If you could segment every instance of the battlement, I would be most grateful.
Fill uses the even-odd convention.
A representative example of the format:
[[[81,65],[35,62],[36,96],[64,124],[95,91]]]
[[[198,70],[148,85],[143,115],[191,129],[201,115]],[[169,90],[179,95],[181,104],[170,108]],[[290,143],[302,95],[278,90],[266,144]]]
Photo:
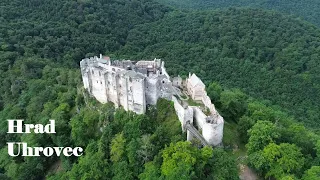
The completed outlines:
[[[128,71],[132,70],[133,72],[140,73],[148,77],[149,76],[156,76],[164,74],[168,74],[165,71],[164,66],[164,62],[161,61],[161,59],[155,59],[152,61],[140,60],[142,61],[121,60],[111,60],[110,57],[100,55],[100,57],[95,56],[93,57],[83,59],[80,63],[81,68],[93,67],[98,68],[102,68],[106,70],[119,71]]]
[[[171,100],[172,93],[170,80],[164,67],[164,63],[159,59],[148,61],[115,60],[113,61],[108,57],[100,55],[100,57],[95,56],[90,58],[83,59],[80,63],[83,81],[85,89],[99,101],[102,103],[113,102],[116,107],[122,106],[126,110],[130,110],[139,114],[145,113],[147,104],[155,105],[158,98],[165,98]]]

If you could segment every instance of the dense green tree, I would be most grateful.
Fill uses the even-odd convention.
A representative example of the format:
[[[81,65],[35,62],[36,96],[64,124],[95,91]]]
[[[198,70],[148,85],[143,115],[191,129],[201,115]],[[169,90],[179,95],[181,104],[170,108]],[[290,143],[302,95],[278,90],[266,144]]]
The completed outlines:
[[[304,164],[304,160],[303,155],[300,151],[300,148],[293,144],[289,144],[285,143],[279,145],[273,144],[275,143],[270,143],[269,145],[264,148],[262,154],[266,161],[266,165],[270,167],[267,168],[269,169],[266,175],[268,177],[274,177],[278,179],[282,177],[286,175],[284,174],[289,174],[297,172],[302,168]]]
[[[208,162],[204,168],[204,172],[205,176],[203,179],[212,179],[231,180],[238,180],[239,178],[238,172],[238,168],[234,158],[229,155],[231,154],[229,154],[222,149],[217,148],[213,150],[213,153],[212,158],[209,159]]]
[[[165,179],[160,177],[161,173],[160,166],[159,167],[152,161],[150,162],[149,162],[145,164],[145,168],[144,172],[139,175],[139,179],[146,180]]]
[[[102,179],[108,179],[108,175],[110,172],[110,167],[108,161],[103,152],[98,149],[96,145],[97,142],[91,142],[87,147],[85,150],[85,155],[80,158],[79,163],[75,164],[72,168],[68,173],[68,179],[97,179],[95,180]]]
[[[302,2],[297,0],[270,1],[256,0],[217,0],[213,1],[207,0],[156,0],[159,2],[183,9],[199,9],[203,10],[223,8],[238,7],[243,7],[260,8],[279,11],[285,13],[291,14],[302,17],[304,19],[317,25],[320,25],[320,21],[316,17],[320,15],[318,11],[320,7],[320,2],[313,0],[307,0]]]
[[[320,140],[318,140],[316,144],[315,150],[317,151],[317,157],[320,157]]]
[[[247,98],[245,94],[240,91],[241,90],[236,89],[231,91],[229,90],[221,92],[221,99],[220,97],[222,115],[226,118],[224,119],[231,120],[237,122],[238,122],[240,117],[246,112],[247,106],[247,101],[246,103]]]
[[[142,127],[141,129],[142,123],[142,116],[134,116],[127,122],[123,128],[124,135],[126,139],[134,139],[139,138],[142,134]]]
[[[123,160],[125,152],[125,147],[126,139],[124,137],[123,133],[118,133],[120,134],[116,134],[114,138],[112,140],[110,148],[110,152],[111,158],[109,159],[113,162],[121,162],[119,161]]]
[[[143,164],[140,157],[137,154],[138,150],[140,146],[140,145],[137,139],[133,139],[127,144],[126,148],[126,152],[128,159],[129,164],[134,173],[138,175],[142,170],[142,166]]]
[[[299,178],[294,177],[296,176],[290,175],[289,175],[282,177],[281,180],[296,180]]]
[[[70,123],[72,129],[71,132],[72,139],[74,140],[76,145],[84,146],[88,144],[89,143],[90,139],[94,139],[100,135],[99,130],[100,130],[98,125],[99,121],[99,116],[100,118],[99,112],[95,111],[89,111],[86,109],[80,112],[81,113],[72,117]]]
[[[320,178],[320,166],[313,166],[308,170],[306,171],[302,179],[305,180],[316,180]]]
[[[249,137],[248,143],[246,146],[248,150],[248,154],[250,154],[258,151],[261,150],[270,143],[275,141],[275,139],[279,136],[279,132],[278,134],[276,127],[272,122],[266,121],[258,121],[249,131],[250,139]]]
[[[176,144],[172,144],[168,147],[164,149],[162,154],[163,160],[161,167],[161,171],[164,176],[168,179],[174,179],[178,178],[187,179],[191,179],[197,177],[199,178],[204,177],[203,172],[204,167],[207,163],[208,159],[212,157],[212,149],[207,147],[200,150],[196,149],[196,147],[192,147],[190,142],[177,142]]]
[[[303,153],[306,154],[310,154],[314,157],[316,153],[315,144],[316,146],[317,139],[319,139],[319,137],[315,135],[306,129],[303,125],[294,123],[287,128],[283,128],[281,134],[281,141],[297,144],[296,145],[301,148]]]
[[[114,175],[112,179],[117,180],[124,180],[122,179],[130,180],[134,179],[133,174],[130,170],[129,167],[128,163],[125,161],[119,161],[121,162],[117,162],[113,164],[112,170]]]
[[[220,97],[223,90],[223,89],[220,84],[219,84],[215,82],[214,82],[210,84],[209,85],[206,90],[213,104],[214,103],[216,107],[217,108],[221,108],[221,106]]]
[[[256,122],[253,118],[246,116],[242,116],[239,121],[238,124],[237,129],[240,135],[241,140],[246,143],[248,140],[249,139],[248,130],[252,128],[252,127]]]
[[[272,143],[268,144],[263,150],[252,153],[249,157],[249,162],[254,168],[263,173],[267,177],[272,177],[277,179],[286,178],[291,174],[296,174],[300,175],[300,171],[304,166],[305,160],[301,151],[297,146],[293,144],[283,143],[279,145]]]
[[[135,155],[138,155],[141,159],[143,164],[147,163],[148,162],[153,158],[155,154],[154,153],[154,144],[151,143],[151,136],[149,135],[143,135],[139,140],[140,144],[140,148],[139,149],[136,153],[138,153]]]

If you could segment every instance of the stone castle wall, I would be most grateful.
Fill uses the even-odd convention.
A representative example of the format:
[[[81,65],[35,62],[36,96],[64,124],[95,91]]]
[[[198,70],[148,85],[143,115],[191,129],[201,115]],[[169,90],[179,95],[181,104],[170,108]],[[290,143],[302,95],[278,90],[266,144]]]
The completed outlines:
[[[112,61],[107,57],[102,57],[100,54],[100,58],[96,56],[91,58],[83,59],[80,63],[84,88],[88,90],[90,94],[94,96],[100,103],[113,102],[116,107],[122,106],[125,110],[129,110],[141,114],[145,113],[147,104],[155,105],[158,98],[165,98],[171,100],[172,92],[170,87],[171,83],[164,67],[164,63],[159,58],[152,61],[139,61],[135,63],[129,60],[119,61]]]
[[[194,119],[199,129],[200,128],[202,130],[202,134],[205,140],[210,144],[214,146],[220,145],[222,143],[223,135],[223,130],[224,124],[223,120],[221,116],[215,117],[215,122],[213,123],[210,122],[210,118],[211,119],[214,117],[205,115],[199,107],[194,107],[193,105]]]
[[[211,101],[210,97],[207,95],[206,90],[205,93],[203,95],[201,100],[203,104],[204,104],[206,108],[208,108],[211,114],[214,115],[218,113],[214,105]]]
[[[197,96],[203,103],[205,107],[209,109],[211,114],[210,117],[204,114],[199,107],[188,106],[172,95],[176,93],[173,87],[173,83],[170,81],[170,77],[166,71],[164,64],[160,59],[156,59],[153,61],[143,61],[133,62],[129,60],[119,61],[112,61],[107,57],[95,57],[83,59],[80,64],[84,88],[101,103],[112,102],[114,103],[116,107],[122,106],[125,110],[134,112],[138,114],[145,114],[147,104],[156,105],[158,98],[165,98],[174,102],[174,107],[177,115],[182,126],[182,130],[186,131],[186,125],[189,124],[193,125],[193,120],[202,131],[203,138],[211,145],[215,146],[221,144],[223,136],[223,131],[224,121],[215,108],[204,89],[205,88],[203,84],[192,89],[193,93],[192,94]],[[182,79],[177,77],[174,84],[177,89],[182,83]]]
[[[185,132],[186,130],[185,125],[188,123],[193,124],[193,110],[190,106],[184,107],[180,104],[176,97],[174,97],[173,95],[172,100],[174,103],[174,107],[179,120],[180,121],[182,126],[182,130]]]

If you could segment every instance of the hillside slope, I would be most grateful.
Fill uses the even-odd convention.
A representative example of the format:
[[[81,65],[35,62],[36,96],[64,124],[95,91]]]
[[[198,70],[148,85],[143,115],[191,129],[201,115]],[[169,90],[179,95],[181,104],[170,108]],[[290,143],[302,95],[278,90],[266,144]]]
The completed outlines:
[[[320,13],[320,1],[314,0],[306,0],[302,1],[298,0],[280,0],[282,1],[276,0],[157,0],[158,2],[175,7],[183,9],[215,9],[219,8],[238,7],[246,7],[266,9],[270,10],[274,10],[285,13],[291,14],[302,17],[304,19],[319,26],[320,26],[320,19],[319,21]]]
[[[9,157],[6,142],[27,142],[29,147],[72,147],[81,146],[85,149],[90,142],[95,149],[102,134],[97,127],[109,120],[106,116],[101,116],[95,111],[85,106],[82,95],[79,90],[82,85],[78,62],[84,57],[117,50],[125,44],[128,33],[135,25],[155,21],[162,18],[169,9],[152,1],[146,0],[129,1],[125,0],[106,1],[102,0],[32,0],[28,1],[12,0],[1,0],[0,5],[0,149],[0,179],[44,179],[54,164],[58,164],[63,171],[71,170],[72,166],[78,159],[74,157],[67,158],[63,156],[59,157],[55,156],[51,157]],[[102,141],[106,148],[97,154],[95,150],[90,154],[90,150],[86,150],[87,157],[94,159],[84,168],[87,175],[77,173],[81,177],[68,179],[97,179],[97,177],[106,177],[109,143],[114,137],[108,134]],[[43,134],[7,134],[8,127],[6,119],[24,119],[27,124],[47,124],[49,119],[55,119],[57,132],[55,135]],[[104,112],[108,113],[113,110],[109,105]],[[113,135],[117,133],[117,129],[112,127]],[[89,175],[91,166],[93,173]],[[167,145],[172,141],[168,138]],[[98,167],[92,164],[99,163]],[[141,169],[143,165],[136,166]],[[139,130],[135,125],[134,130]],[[71,119],[75,119],[72,125]],[[163,148],[163,144],[157,148]],[[131,154],[137,154],[134,150]]]
[[[260,138],[274,142],[296,144],[304,153],[303,157],[298,158],[298,171],[291,174],[301,177],[304,171],[319,162],[319,151],[315,148],[318,137],[300,125],[293,124],[289,114],[271,110],[268,106],[271,102],[253,103],[240,90],[228,90],[228,87],[239,87],[255,97],[270,99],[272,103],[285,107],[308,125],[318,129],[319,109],[319,30],[315,27],[279,14],[256,10],[243,10],[231,9],[227,11],[192,13],[171,12],[171,9],[148,0],[31,0],[27,1],[13,0],[2,0],[0,4],[0,161],[0,179],[68,179],[178,179],[182,177],[191,177],[195,179],[238,179],[237,169],[233,149],[233,142],[241,140],[260,147],[251,151],[257,153],[270,143],[261,144]],[[145,115],[138,115],[119,109],[115,110],[112,104],[102,105],[90,98],[83,90],[78,64],[82,57],[96,55],[100,53],[133,59],[158,57],[163,59],[170,74],[187,76],[189,71],[195,72],[208,83],[219,81],[224,84],[224,89],[215,83],[208,87],[208,93],[228,120],[238,119],[238,128],[226,121],[225,136],[225,150],[205,148],[201,150],[184,141],[186,134],[182,134],[180,124],[170,102],[162,100]],[[26,142],[31,147],[84,147],[85,153],[81,158],[60,156],[46,157],[9,157],[7,153],[7,142]],[[47,124],[49,119],[55,119],[57,134],[7,134],[7,119],[24,119],[26,124],[35,123]],[[265,126],[276,127],[262,134],[247,134],[249,129],[253,128],[260,133],[260,127],[264,127],[260,120],[268,121]],[[270,139],[268,135],[280,133],[280,138]],[[280,167],[269,162],[268,168]],[[300,160],[307,158],[304,168]],[[293,163],[290,158],[283,167]],[[260,162],[253,158],[251,162]],[[297,147],[294,152],[301,152]]]
[[[9,103],[13,103],[18,98],[17,94],[12,93],[7,91],[16,84],[19,93],[25,89],[23,85],[32,78],[41,78],[41,72],[43,68],[48,62],[42,63],[39,61],[50,60],[51,65],[78,68],[80,60],[86,56],[91,56],[114,51],[118,49],[125,44],[128,33],[135,25],[155,21],[162,18],[169,8],[163,6],[148,0],[133,1],[121,0],[114,1],[92,0],[81,1],[61,0],[52,1],[50,0],[33,0],[21,2],[17,0],[6,0],[0,2],[0,95],[1,93],[0,102]],[[18,59],[23,62],[17,62]],[[26,61],[29,57],[30,61]]]
[[[83,58],[86,54],[91,55],[109,51],[115,51],[125,44],[128,31],[138,24],[155,21],[161,18],[170,9],[149,0],[138,0],[134,1],[120,0],[111,1],[95,0],[84,0],[80,1],[64,0],[32,0],[28,1],[8,0],[4,0],[0,2],[0,39],[1,37],[0,46],[2,51],[17,51],[21,54],[28,55],[37,55],[43,58],[50,58],[61,63],[70,64],[74,63],[77,67],[79,59]]]
[[[130,54],[138,54],[137,58],[158,56],[166,60],[169,72],[173,74],[182,74],[187,75],[189,71],[196,73],[207,82],[218,81],[228,87],[238,87],[247,93],[257,98],[268,99],[273,103],[285,108],[299,119],[311,127],[319,127],[320,103],[320,30],[297,19],[292,19],[278,13],[251,9],[230,9],[226,11],[185,13],[173,13],[157,22],[140,26],[129,33],[128,40],[123,52]]]

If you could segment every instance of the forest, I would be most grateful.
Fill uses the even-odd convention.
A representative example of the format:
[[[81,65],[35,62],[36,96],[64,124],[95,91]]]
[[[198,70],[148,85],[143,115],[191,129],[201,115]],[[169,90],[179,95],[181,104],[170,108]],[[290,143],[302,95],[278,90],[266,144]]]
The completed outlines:
[[[292,19],[278,13],[251,9],[229,9],[224,11],[206,12],[173,12],[157,22],[138,26],[129,32],[126,45],[121,49],[120,54],[137,54],[136,58],[161,57],[167,62],[169,74],[187,75],[189,71],[194,72],[206,82],[217,81],[227,87],[240,89],[251,96],[269,101],[268,103],[279,105],[309,127],[319,131],[320,103],[320,66],[319,62],[320,56],[320,29],[296,19]]]
[[[289,15],[293,15],[294,17],[303,19],[312,23],[320,27],[320,21],[318,17],[320,16],[320,2],[316,0],[302,0],[304,1],[296,0],[155,0],[162,4],[168,5],[176,8],[183,9],[201,10],[222,9],[234,7],[248,8],[263,9],[271,10],[281,12]]]
[[[244,164],[254,169],[259,176],[266,179],[296,179],[311,180],[320,178],[320,139],[319,135],[320,101],[320,28],[298,18],[272,11],[247,8],[232,8],[221,10],[196,11],[186,10],[181,11],[150,0],[54,0],[31,0],[27,1],[11,0],[2,0],[0,6],[0,179],[116,179],[239,179],[240,165]],[[160,58],[165,61],[169,74],[185,76],[190,72],[194,72],[205,82],[209,96],[225,120],[223,147],[219,148],[201,147],[197,142],[185,142],[186,135],[182,132],[171,102],[161,99],[156,106],[149,107],[146,115],[139,115],[114,108],[113,104],[100,104],[89,96],[82,86],[79,62],[82,58],[100,54],[110,55],[112,59],[130,59],[134,60]],[[29,146],[60,146],[83,147],[85,154],[81,157],[9,157],[7,153],[7,142],[21,142],[27,142]],[[24,119],[26,123],[47,123],[49,119],[56,119],[57,135],[48,134],[41,136],[33,134],[7,134],[7,119]],[[235,152],[235,146],[239,147]]]

